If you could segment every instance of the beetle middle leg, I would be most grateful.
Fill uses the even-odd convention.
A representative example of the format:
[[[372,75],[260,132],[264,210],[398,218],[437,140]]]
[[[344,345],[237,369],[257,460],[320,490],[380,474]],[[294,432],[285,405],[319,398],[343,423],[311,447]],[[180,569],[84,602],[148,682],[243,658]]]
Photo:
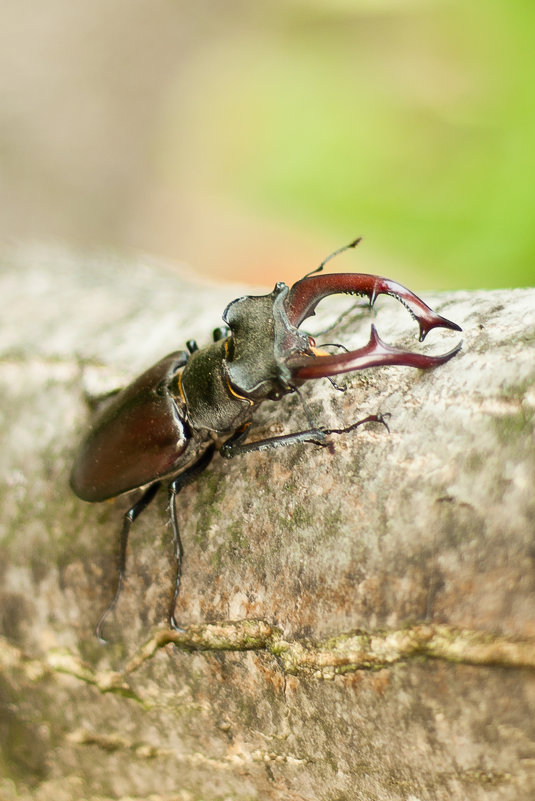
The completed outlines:
[[[176,564],[175,583],[173,595],[169,610],[169,622],[172,629],[181,632],[185,631],[177,624],[175,617],[175,608],[180,588],[182,572],[182,564],[184,552],[180,536],[176,506],[176,495],[187,485],[196,479],[201,472],[211,463],[215,450],[215,444],[212,442],[197,461],[173,480],[168,486],[169,509],[173,535],[174,551]]]

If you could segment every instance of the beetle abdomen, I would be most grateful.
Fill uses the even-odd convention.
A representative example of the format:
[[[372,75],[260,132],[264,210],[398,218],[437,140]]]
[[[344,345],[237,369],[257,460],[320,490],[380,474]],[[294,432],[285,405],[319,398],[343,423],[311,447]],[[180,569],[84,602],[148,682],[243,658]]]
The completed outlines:
[[[176,401],[169,393],[168,385],[173,376],[186,362],[188,357],[185,352],[175,352],[166,357],[144,373],[130,385],[111,399],[94,421],[90,431],[78,454],[70,478],[72,490],[85,501],[101,501],[155,481],[180,469],[190,436],[187,426],[179,412]]]

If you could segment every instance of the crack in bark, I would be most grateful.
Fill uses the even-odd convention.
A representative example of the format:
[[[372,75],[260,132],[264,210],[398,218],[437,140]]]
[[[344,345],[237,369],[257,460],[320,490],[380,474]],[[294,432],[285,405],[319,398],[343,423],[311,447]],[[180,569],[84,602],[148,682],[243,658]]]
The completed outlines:
[[[322,641],[302,640],[285,641],[281,630],[261,620],[244,620],[240,621],[189,627],[185,632],[166,630],[158,631],[128,662],[124,669],[124,676],[136,670],[160,648],[171,643],[183,651],[224,650],[230,651],[263,650],[276,657],[285,673],[295,674],[305,673],[324,678],[355,670],[384,668],[403,660],[418,656],[480,666],[496,666],[535,669],[535,640],[506,637],[485,632],[463,629],[443,624],[431,624],[417,625],[400,630],[371,632],[361,631],[346,633]]]
[[[0,636],[0,674],[12,671],[21,674],[29,681],[33,683],[61,673],[70,676],[95,687],[102,693],[113,692],[143,703],[142,699],[135,693],[126,681],[123,674],[115,671],[95,670],[76,655],[64,649],[52,649],[46,652],[41,659],[30,657],[17,647],[12,644],[5,638]]]
[[[469,665],[535,669],[535,639],[514,638],[440,624],[417,625],[400,630],[370,632],[360,631],[345,633],[322,641],[302,640],[285,640],[280,629],[262,620],[242,620],[222,623],[191,626],[184,632],[158,630],[128,661],[122,671],[94,670],[75,655],[65,650],[51,650],[41,659],[32,659],[4,638],[0,638],[0,671],[21,670],[28,680],[34,681],[59,673],[69,675],[95,687],[102,693],[113,692],[145,704],[144,700],[129,684],[128,677],[153,657],[156,652],[170,644],[184,652],[207,651],[262,651],[275,656],[284,674],[307,675],[320,679],[329,679],[348,672],[386,668],[415,657],[422,657]]]
[[[249,752],[242,751],[230,753],[216,757],[211,757],[200,752],[182,753],[177,753],[175,749],[158,747],[139,741],[132,741],[125,737],[114,734],[109,734],[81,728],[69,733],[67,738],[72,744],[94,746],[108,752],[123,751],[132,752],[137,759],[170,758],[176,761],[194,766],[205,765],[213,769],[224,770],[240,768],[254,762],[301,765],[307,763],[311,760],[290,754],[279,753],[275,751],[257,748]]]

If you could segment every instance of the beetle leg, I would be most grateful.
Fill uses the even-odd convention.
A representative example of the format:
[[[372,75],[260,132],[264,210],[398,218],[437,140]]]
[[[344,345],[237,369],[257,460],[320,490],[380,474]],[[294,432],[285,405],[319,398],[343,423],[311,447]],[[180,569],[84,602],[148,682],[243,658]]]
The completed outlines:
[[[314,333],[313,336],[315,340],[329,333],[340,325],[340,323],[350,315],[358,311],[361,311],[361,317],[363,318],[370,308],[370,304],[363,301],[360,303],[353,303],[336,317],[333,322],[329,324],[323,329]]]
[[[245,423],[238,429],[223,443],[219,450],[220,453],[223,458],[231,458],[235,455],[242,452],[241,448],[244,447],[248,448],[250,446],[243,446],[242,444],[246,438],[251,424],[251,420]]]
[[[175,582],[173,596],[169,609],[169,622],[172,629],[181,632],[185,631],[177,623],[175,617],[175,609],[181,582],[183,556],[184,552],[180,536],[176,506],[176,496],[183,488],[196,479],[201,472],[210,464],[215,450],[215,444],[211,443],[202,456],[192,465],[179,475],[169,484],[168,491],[170,516],[173,534],[174,552],[176,564]]]
[[[404,305],[418,322],[420,330],[420,341],[424,340],[429,331],[437,327],[442,327],[460,331],[461,329],[457,324],[437,314],[417,296],[401,284],[375,275],[353,273],[339,273],[305,277],[291,287],[286,303],[287,316],[291,324],[297,327],[306,319],[315,313],[315,308],[322,299],[333,294],[356,294],[368,296],[372,307],[378,295],[385,294],[395,297]]]
[[[143,494],[127,511],[124,515],[123,521],[123,525],[120,536],[120,548],[116,586],[113,598],[102,614],[96,626],[96,635],[99,641],[104,645],[108,642],[102,635],[102,627],[105,620],[115,607],[119,598],[124,581],[126,564],[126,555],[129,532],[132,524],[151,502],[155,496],[160,486],[161,482],[158,481],[150,485]]]
[[[246,444],[241,441],[233,443],[233,437],[221,447],[220,452],[223,457],[229,459],[235,456],[258,451],[268,450],[301,443],[312,443],[324,447],[328,447],[330,443],[324,441],[325,436],[333,434],[341,434],[351,432],[361,425],[368,422],[378,422],[388,427],[385,419],[387,415],[371,415],[348,426],[340,429],[314,428],[285,435],[271,437]]]

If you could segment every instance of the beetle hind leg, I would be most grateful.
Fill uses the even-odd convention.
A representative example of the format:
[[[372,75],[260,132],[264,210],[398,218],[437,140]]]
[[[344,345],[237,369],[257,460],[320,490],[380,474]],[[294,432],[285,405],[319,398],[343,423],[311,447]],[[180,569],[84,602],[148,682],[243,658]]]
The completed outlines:
[[[141,497],[130,507],[124,515],[123,524],[120,535],[120,547],[116,585],[114,594],[112,600],[102,614],[97,624],[95,632],[98,639],[103,645],[108,642],[102,635],[102,628],[105,621],[108,616],[114,609],[118,601],[121,592],[125,577],[126,569],[126,555],[129,532],[133,523],[152,501],[156,494],[160,486],[160,482],[158,481],[148,487]]]

